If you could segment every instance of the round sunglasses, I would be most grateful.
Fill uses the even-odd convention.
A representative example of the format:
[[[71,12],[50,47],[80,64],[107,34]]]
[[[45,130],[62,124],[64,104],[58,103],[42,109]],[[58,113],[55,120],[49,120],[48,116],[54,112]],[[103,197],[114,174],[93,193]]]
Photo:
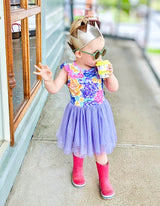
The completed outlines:
[[[87,52],[80,49],[76,49],[82,52],[93,56],[95,61],[96,60],[98,59],[100,55],[103,56],[106,54],[106,50],[104,47],[101,51],[99,50],[95,51],[97,52],[91,53]]]

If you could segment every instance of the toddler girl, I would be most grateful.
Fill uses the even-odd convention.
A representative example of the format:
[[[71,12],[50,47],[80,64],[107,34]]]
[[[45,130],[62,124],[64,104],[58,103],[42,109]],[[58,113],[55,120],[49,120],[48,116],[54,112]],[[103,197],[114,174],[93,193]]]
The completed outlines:
[[[77,187],[83,187],[85,184],[85,179],[83,173],[83,160],[86,155],[95,157],[99,178],[99,181],[102,198],[107,199],[114,197],[114,191],[109,181],[109,166],[107,154],[111,153],[116,144],[117,138],[112,112],[108,101],[105,99],[103,89],[103,83],[109,91],[113,92],[118,90],[118,81],[113,73],[113,69],[111,63],[109,66],[109,77],[105,79],[101,79],[98,73],[96,65],[97,61],[101,60],[101,57],[105,55],[105,41],[97,25],[94,26],[90,25],[87,18],[83,17],[76,20],[72,23],[70,31],[70,40],[69,44],[77,59],[72,63],[63,63],[61,66],[61,70],[58,76],[54,81],[52,78],[52,73],[48,66],[40,64],[40,67],[34,65],[38,71],[33,73],[42,76],[46,88],[50,93],[54,94],[59,91],[64,84],[67,84],[70,92],[71,100],[66,107],[60,127],[57,133],[58,142],[58,146],[63,149],[65,154],[73,153],[73,159],[72,184]]]

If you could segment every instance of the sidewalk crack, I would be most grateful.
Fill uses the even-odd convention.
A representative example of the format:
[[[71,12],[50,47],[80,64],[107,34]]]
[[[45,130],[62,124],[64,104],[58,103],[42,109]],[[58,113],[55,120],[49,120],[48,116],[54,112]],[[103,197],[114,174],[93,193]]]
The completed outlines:
[[[117,144],[117,147],[128,147],[141,148],[147,148],[160,149],[160,145],[149,145],[135,144],[125,144],[121,143],[123,144],[119,143],[121,144]]]

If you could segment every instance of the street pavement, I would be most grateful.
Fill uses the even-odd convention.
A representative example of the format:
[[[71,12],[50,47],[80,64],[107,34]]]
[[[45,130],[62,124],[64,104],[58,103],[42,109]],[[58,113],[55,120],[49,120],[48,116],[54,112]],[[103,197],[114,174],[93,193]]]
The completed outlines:
[[[84,164],[84,171],[86,182],[86,187],[79,189],[73,187],[71,183],[72,161],[72,155],[64,155],[62,150],[57,148],[57,141],[55,135],[61,121],[64,110],[66,105],[70,99],[68,90],[65,85],[60,92],[54,95],[49,95],[47,101],[43,110],[32,139],[23,163],[7,201],[5,206],[98,206],[159,206],[160,204],[160,128],[159,124],[160,120],[160,89],[151,71],[134,41],[120,40],[107,38],[106,43],[108,52],[103,59],[109,59],[112,63],[114,68],[114,72],[118,79],[120,86],[119,91],[112,93],[105,90],[106,97],[109,101],[112,108],[118,135],[118,139],[117,146],[109,156],[110,164],[110,180],[115,190],[116,196],[111,200],[103,200],[100,195],[98,183],[98,177],[94,158],[86,158]],[[61,62],[73,60],[73,56],[67,45]]]

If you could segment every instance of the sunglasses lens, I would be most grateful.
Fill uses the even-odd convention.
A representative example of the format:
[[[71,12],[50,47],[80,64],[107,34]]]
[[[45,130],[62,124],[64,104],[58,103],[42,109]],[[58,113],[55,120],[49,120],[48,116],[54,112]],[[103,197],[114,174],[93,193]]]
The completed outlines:
[[[106,53],[106,49],[104,49],[102,53],[102,55],[103,57]]]
[[[100,52],[98,50],[95,54],[95,59],[98,59],[100,55]]]

